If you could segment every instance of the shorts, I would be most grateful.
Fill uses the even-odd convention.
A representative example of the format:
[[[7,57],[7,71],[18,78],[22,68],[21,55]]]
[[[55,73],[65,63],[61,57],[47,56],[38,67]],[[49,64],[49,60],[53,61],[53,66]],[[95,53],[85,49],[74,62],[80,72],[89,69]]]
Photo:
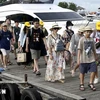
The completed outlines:
[[[89,63],[81,63],[79,69],[80,67],[80,73],[84,74],[90,72],[97,72],[97,69],[96,62],[93,62]]]
[[[18,43],[17,41],[14,45],[14,49],[17,49],[18,47]]]
[[[30,50],[31,52],[32,59],[39,59],[40,57],[41,50],[34,50],[32,49]]]
[[[2,53],[3,56],[9,55],[10,51],[11,50],[0,49]]]

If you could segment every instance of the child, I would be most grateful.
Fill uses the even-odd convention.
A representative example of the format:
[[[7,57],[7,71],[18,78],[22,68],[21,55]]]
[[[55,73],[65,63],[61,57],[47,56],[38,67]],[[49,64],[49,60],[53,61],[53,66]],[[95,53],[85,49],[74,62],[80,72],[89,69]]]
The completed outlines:
[[[93,38],[90,37],[90,36],[92,32],[92,28],[88,26],[84,28],[84,36],[79,40],[78,49],[78,54],[77,63],[81,65],[79,66],[80,68],[80,90],[83,91],[85,90],[84,85],[84,79],[85,73],[90,72],[91,72],[90,77],[90,81],[88,85],[89,86],[91,90],[95,91],[96,89],[93,83],[94,82],[95,74],[96,70],[97,72],[96,61],[95,63],[96,59],[96,50]]]

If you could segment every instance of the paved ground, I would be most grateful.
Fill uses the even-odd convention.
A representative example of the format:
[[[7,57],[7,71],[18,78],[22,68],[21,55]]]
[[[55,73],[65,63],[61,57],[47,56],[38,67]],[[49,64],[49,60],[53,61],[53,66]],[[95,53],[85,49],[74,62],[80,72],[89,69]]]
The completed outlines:
[[[40,68],[40,70],[42,74],[40,77],[35,75],[35,74],[32,73],[32,69],[31,66],[26,67],[29,69],[23,69],[23,66],[22,65],[20,66],[17,65],[15,60],[12,60],[15,58],[13,58],[11,53],[11,57],[13,64],[12,66],[7,66],[11,69],[6,71],[3,73],[8,73],[19,77],[24,78],[24,74],[28,74],[28,81],[32,83],[32,82],[36,82],[46,86],[53,87],[53,88],[61,90],[67,92],[81,96],[85,98],[87,98],[87,100],[100,100],[100,83],[99,83],[96,85],[97,89],[98,90],[94,92],[89,89],[87,85],[88,85],[89,79],[89,74],[86,75],[85,80],[85,84],[86,90],[84,91],[80,91],[79,88],[79,74],[78,70],[75,77],[71,77],[71,75],[69,71],[70,68],[67,66],[65,71],[66,79],[66,80],[64,84],[57,82],[55,83],[45,82],[44,78],[46,67],[44,64],[44,62],[42,58],[41,58],[39,62]],[[100,71],[100,66],[99,68],[99,73]]]

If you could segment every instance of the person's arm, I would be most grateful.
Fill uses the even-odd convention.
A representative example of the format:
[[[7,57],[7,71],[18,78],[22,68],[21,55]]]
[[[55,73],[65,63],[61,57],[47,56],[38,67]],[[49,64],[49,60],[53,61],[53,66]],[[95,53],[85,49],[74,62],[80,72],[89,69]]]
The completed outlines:
[[[19,35],[18,44],[19,49],[21,45],[21,37],[22,33],[20,33]]]
[[[53,49],[52,45],[51,36],[49,36],[48,39],[48,50],[50,59],[53,60],[53,56],[52,47]]]
[[[13,26],[13,31],[12,31],[14,42],[15,44],[16,39],[14,31],[14,27]]]
[[[96,53],[96,48],[94,40],[93,42],[93,51],[95,59],[96,61],[98,59]]]
[[[44,36],[43,40],[45,45],[46,51],[48,48],[47,47],[46,38]]]
[[[10,43],[12,46],[13,42],[13,37],[11,32],[9,31],[8,30],[9,34]]]
[[[64,44],[65,48],[67,44],[66,43],[67,37],[66,33],[67,35],[66,31],[63,31],[62,37]]]
[[[73,35],[70,42],[70,51],[74,56],[75,52],[75,34],[73,34]]]
[[[41,31],[40,29],[41,34],[41,38],[42,38],[45,45],[46,50],[47,49],[47,45],[45,36],[42,29]]]
[[[18,44],[18,48],[21,52],[22,50],[22,39],[23,35],[22,37],[23,33],[22,30],[19,35]]]
[[[77,61],[78,66],[80,63],[80,56],[83,48],[82,44],[83,46],[82,41],[82,39],[80,39],[78,44],[78,48]]]
[[[26,52],[30,51],[28,49],[29,41],[29,37],[26,37]]]
[[[77,56],[77,63],[79,66],[80,62],[80,58],[81,50],[79,48]]]

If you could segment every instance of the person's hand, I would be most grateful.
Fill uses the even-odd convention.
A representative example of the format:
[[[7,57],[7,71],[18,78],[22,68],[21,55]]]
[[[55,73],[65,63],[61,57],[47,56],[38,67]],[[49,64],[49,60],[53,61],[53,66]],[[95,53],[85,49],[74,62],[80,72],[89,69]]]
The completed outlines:
[[[71,55],[76,56],[76,53],[74,52],[71,53],[73,54]]]
[[[50,59],[53,60],[53,56],[51,55],[50,54]]]
[[[14,40],[13,43],[14,44],[17,42]]]
[[[15,39],[12,39],[12,44],[15,44],[16,43]]]
[[[26,48],[25,51],[28,52],[29,52],[28,48]]]
[[[21,53],[22,51],[22,47],[20,45],[18,48]]]

